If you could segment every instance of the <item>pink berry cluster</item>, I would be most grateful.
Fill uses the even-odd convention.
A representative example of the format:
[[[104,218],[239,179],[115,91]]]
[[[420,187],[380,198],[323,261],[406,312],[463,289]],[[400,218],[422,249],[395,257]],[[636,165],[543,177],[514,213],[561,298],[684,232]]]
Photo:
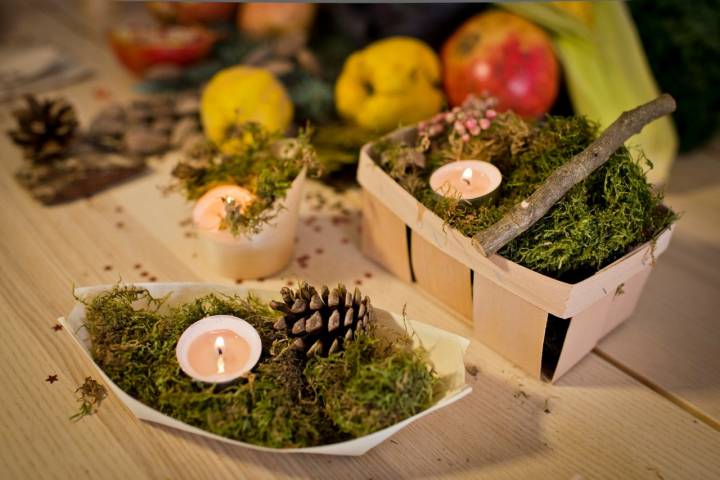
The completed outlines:
[[[492,120],[497,117],[497,113],[493,108],[497,102],[492,98],[479,99],[471,95],[462,105],[446,112],[439,113],[430,119],[419,123],[418,129],[421,136],[430,139],[446,133],[450,136],[454,136],[467,143],[472,137],[480,134],[483,130],[487,130],[491,125]]]

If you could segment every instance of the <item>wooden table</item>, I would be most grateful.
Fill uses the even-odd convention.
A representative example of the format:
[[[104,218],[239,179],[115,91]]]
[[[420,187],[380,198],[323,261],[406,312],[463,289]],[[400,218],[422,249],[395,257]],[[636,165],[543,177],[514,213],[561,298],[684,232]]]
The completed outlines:
[[[720,142],[677,160],[667,202],[684,213],[670,248],[657,265],[637,313],[554,386],[534,381],[481,344],[473,340],[465,362],[477,366],[480,373],[467,379],[475,391],[451,407],[418,421],[361,458],[258,453],[137,421],[116,397],[108,398],[97,414],[72,424],[68,418],[78,409],[73,392],[86,376],[97,376],[96,369],[77,352],[66,332],[53,330],[57,317],[66,314],[73,304],[72,286],[156,278],[160,281],[230,281],[205,269],[196,242],[181,224],[189,209],[180,197],[162,197],[156,186],[168,183],[173,156],[155,162],[151,173],[87,200],[50,208],[37,205],[15,182],[11,174],[21,161],[19,153],[3,135],[0,139],[1,168],[0,183],[0,310],[4,332],[0,336],[0,478],[437,478],[720,478],[720,274]],[[245,285],[277,290],[291,279],[304,278],[314,282],[360,283],[376,304],[398,312],[406,302],[410,317],[470,336],[467,325],[414,288],[400,282],[362,257],[358,247],[359,214],[348,224],[333,225],[329,206],[316,210],[315,201],[305,202],[297,255],[310,254],[307,269],[295,261],[277,277]],[[97,69],[95,79],[60,90],[77,105],[83,121],[108,102],[129,99],[133,81],[113,61],[98,31],[106,14],[84,10],[99,3],[19,1],[4,2],[6,16],[3,43],[52,42]],[[358,191],[351,191],[339,196],[317,183],[308,188],[357,211]],[[0,131],[9,127],[8,108],[0,105]],[[45,381],[49,375],[58,375],[55,383]]]

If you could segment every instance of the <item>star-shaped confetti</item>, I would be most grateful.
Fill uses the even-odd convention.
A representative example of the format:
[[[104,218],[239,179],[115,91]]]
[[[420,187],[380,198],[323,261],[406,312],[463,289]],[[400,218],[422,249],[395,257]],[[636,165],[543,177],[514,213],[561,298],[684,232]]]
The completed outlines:
[[[52,326],[53,331],[57,332],[63,329],[63,326],[60,324],[56,324]]]
[[[50,376],[49,374],[45,381],[51,384],[57,381],[58,381],[58,375],[56,374],[51,374]]]

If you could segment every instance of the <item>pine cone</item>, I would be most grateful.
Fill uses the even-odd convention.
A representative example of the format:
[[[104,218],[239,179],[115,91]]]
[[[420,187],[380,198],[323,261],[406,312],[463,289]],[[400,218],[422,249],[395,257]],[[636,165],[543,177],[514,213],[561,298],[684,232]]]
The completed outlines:
[[[351,341],[358,331],[366,330],[375,322],[375,315],[369,297],[363,297],[357,287],[352,294],[342,284],[331,290],[324,285],[319,292],[313,287],[303,282],[296,291],[286,287],[281,290],[282,302],[272,301],[270,305],[274,309],[285,314],[274,325],[276,329],[286,331],[290,337],[295,338],[293,347],[304,352],[307,356],[320,355],[324,356],[342,350],[347,342]]]
[[[27,106],[12,112],[17,122],[17,129],[7,132],[14,143],[23,149],[24,157],[35,163],[47,163],[65,153],[75,137],[78,123],[74,109],[70,103],[63,99],[51,100],[38,100],[34,95],[25,95]]]

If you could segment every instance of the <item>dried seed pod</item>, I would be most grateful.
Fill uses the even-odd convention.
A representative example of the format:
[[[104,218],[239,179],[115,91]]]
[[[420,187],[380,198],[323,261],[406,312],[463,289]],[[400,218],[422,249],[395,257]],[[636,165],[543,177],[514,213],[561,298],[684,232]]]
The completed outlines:
[[[366,330],[373,317],[369,298],[363,296],[357,287],[351,293],[343,284],[331,289],[324,285],[318,290],[303,281],[295,291],[285,286],[281,291],[283,302],[275,301],[270,302],[271,308],[284,314],[274,325],[276,329],[286,331],[289,336],[294,338],[293,347],[304,352],[307,356],[332,354],[343,350],[346,343],[355,339],[357,330]]]

